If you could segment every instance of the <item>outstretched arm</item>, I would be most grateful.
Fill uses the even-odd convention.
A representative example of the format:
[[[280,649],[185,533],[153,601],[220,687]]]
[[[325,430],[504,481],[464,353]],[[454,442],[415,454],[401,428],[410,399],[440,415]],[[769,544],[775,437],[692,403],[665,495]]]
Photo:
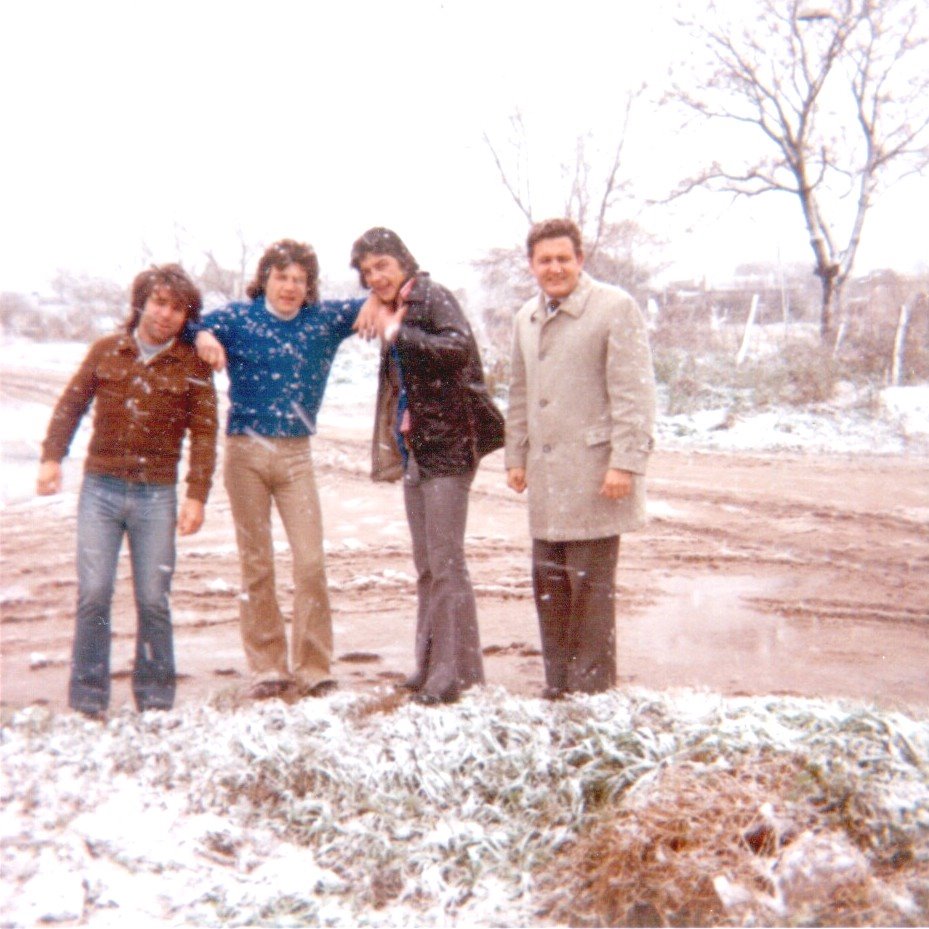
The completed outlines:
[[[221,371],[226,367],[227,359],[224,347],[212,333],[205,329],[201,329],[196,335],[194,342],[199,357],[216,371]]]
[[[371,293],[362,306],[352,328],[364,340],[369,341],[378,335],[377,326],[377,318],[379,313],[384,305],[375,295]]]

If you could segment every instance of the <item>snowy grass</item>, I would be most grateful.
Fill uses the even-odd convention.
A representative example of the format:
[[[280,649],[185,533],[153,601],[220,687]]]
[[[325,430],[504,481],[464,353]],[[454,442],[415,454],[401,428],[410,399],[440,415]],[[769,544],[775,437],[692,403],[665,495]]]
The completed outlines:
[[[83,920],[89,925],[152,925],[164,920],[183,925],[601,925],[609,908],[590,891],[589,870],[578,865],[602,828],[641,842],[648,839],[635,819],[655,796],[670,808],[669,777],[684,773],[711,787],[727,774],[775,761],[798,772],[783,796],[759,775],[754,814],[778,822],[782,845],[757,862],[769,876],[764,888],[744,884],[732,861],[750,859],[739,820],[717,831],[714,842],[730,846],[728,858],[707,847],[704,864],[730,861],[730,871],[706,875],[719,879],[714,923],[786,924],[802,914],[802,900],[777,869],[802,835],[813,835],[861,858],[856,880],[873,880],[898,855],[894,893],[880,899],[898,926],[929,917],[915,874],[925,877],[929,844],[929,725],[926,720],[847,703],[791,699],[737,699],[696,692],[616,692],[551,704],[485,688],[452,707],[427,710],[388,694],[237,706],[230,700],[158,714],[120,713],[104,725],[35,708],[20,711],[2,730],[3,923],[22,927],[44,920]],[[610,897],[614,915],[637,903],[656,905],[652,888],[637,879],[635,899]]]
[[[393,698],[341,694],[322,701],[236,706],[232,700],[160,714],[121,713],[102,725],[35,707],[18,712],[0,731],[2,773],[0,921],[5,928],[75,920],[91,926],[231,925],[589,925],[611,923],[926,925],[929,914],[929,723],[852,704],[782,699],[728,699],[701,693],[616,692],[552,705],[487,689],[450,708],[427,710]],[[732,415],[733,404],[659,419],[659,448],[929,454],[929,387],[885,390],[875,416],[848,402],[814,410],[778,409]],[[40,403],[2,404],[4,500],[31,498],[38,450],[50,410]],[[337,354],[322,419],[366,417],[373,401],[375,356],[362,345]],[[4,366],[74,371],[85,347],[29,344],[4,345]],[[34,505],[73,509],[73,493]],[[746,834],[762,835],[761,853],[751,850]]]

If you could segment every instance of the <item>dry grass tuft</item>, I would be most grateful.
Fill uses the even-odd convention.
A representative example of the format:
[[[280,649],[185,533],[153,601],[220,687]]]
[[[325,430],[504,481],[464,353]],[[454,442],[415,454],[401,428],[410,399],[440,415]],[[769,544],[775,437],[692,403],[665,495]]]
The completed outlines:
[[[409,693],[399,689],[395,691],[384,693],[379,693],[359,701],[356,705],[352,706],[348,714],[349,718],[358,721],[374,715],[393,713],[400,707],[409,702]]]
[[[696,926],[804,924],[830,926],[901,925],[901,911],[889,899],[894,890],[882,879],[883,889],[877,884],[864,854],[821,806],[822,792],[800,758],[756,757],[723,771],[685,766],[663,769],[651,783],[641,783],[614,806],[603,809],[595,824],[563,855],[555,859],[541,881],[548,902],[543,911],[554,922],[576,926]],[[914,861],[909,868],[895,870],[898,893],[924,886],[926,863],[916,875]],[[793,851],[789,869],[787,850]]]

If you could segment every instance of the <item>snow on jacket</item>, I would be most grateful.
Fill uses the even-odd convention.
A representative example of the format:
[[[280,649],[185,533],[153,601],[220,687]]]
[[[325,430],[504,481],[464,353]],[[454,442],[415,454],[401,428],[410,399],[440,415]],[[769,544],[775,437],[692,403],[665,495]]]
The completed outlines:
[[[506,424],[506,468],[526,468],[531,537],[549,542],[603,538],[637,529],[645,520],[644,474],[653,443],[655,408],[655,382],[644,316],[631,296],[619,288],[604,284],[582,272],[578,285],[553,315],[548,313],[542,293],[522,306],[515,320],[509,405]],[[634,473],[632,495],[620,500],[607,499],[598,493],[609,467]]]
[[[406,302],[408,308],[394,344],[399,356],[410,416],[410,431],[405,438],[423,472],[433,477],[466,473],[476,468],[479,460],[477,445],[488,411],[488,401],[479,351],[470,327],[455,297],[444,287],[432,281],[428,274],[419,271]],[[372,478],[376,481],[398,480],[403,474],[403,463],[396,439],[397,410],[399,391],[398,373],[390,351],[382,350],[372,446]]]
[[[105,337],[95,342],[54,408],[42,450],[42,461],[60,461],[66,456],[77,427],[92,401],[94,405],[92,433],[85,462],[85,472],[115,477],[130,483],[174,484],[177,480],[178,464],[185,432],[190,432],[190,446],[187,497],[205,503],[211,486],[216,454],[217,409],[211,369],[198,358],[192,345],[179,340],[144,364],[134,337],[125,333]]]

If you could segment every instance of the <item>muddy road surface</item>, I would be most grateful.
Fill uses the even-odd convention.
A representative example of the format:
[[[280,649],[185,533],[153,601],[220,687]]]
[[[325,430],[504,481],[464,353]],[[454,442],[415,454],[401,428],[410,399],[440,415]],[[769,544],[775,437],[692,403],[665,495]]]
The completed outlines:
[[[929,483],[926,457],[760,455],[658,451],[649,474],[650,520],[645,530],[623,537],[618,575],[618,650],[621,686],[710,689],[728,694],[852,697],[902,709],[929,707]],[[313,450],[322,502],[335,630],[335,674],[342,689],[367,690],[389,686],[411,670],[416,591],[400,488],[368,480],[369,410],[325,409]],[[3,508],[1,573],[3,713],[35,702],[64,709],[76,587],[74,565],[76,492],[80,481],[80,461],[69,463],[65,492],[57,497],[16,500]],[[506,489],[501,452],[484,460],[472,493],[467,542],[489,683],[523,696],[537,696],[544,682],[530,582],[525,500]],[[237,626],[238,563],[228,503],[218,476],[202,532],[180,540],[173,603],[180,703],[239,695],[249,683]],[[112,709],[131,702],[129,687],[135,628],[128,560],[123,551],[114,610]],[[37,401],[51,403],[62,385],[36,376],[5,385]],[[278,522],[278,588],[286,611],[291,599],[290,556]]]

